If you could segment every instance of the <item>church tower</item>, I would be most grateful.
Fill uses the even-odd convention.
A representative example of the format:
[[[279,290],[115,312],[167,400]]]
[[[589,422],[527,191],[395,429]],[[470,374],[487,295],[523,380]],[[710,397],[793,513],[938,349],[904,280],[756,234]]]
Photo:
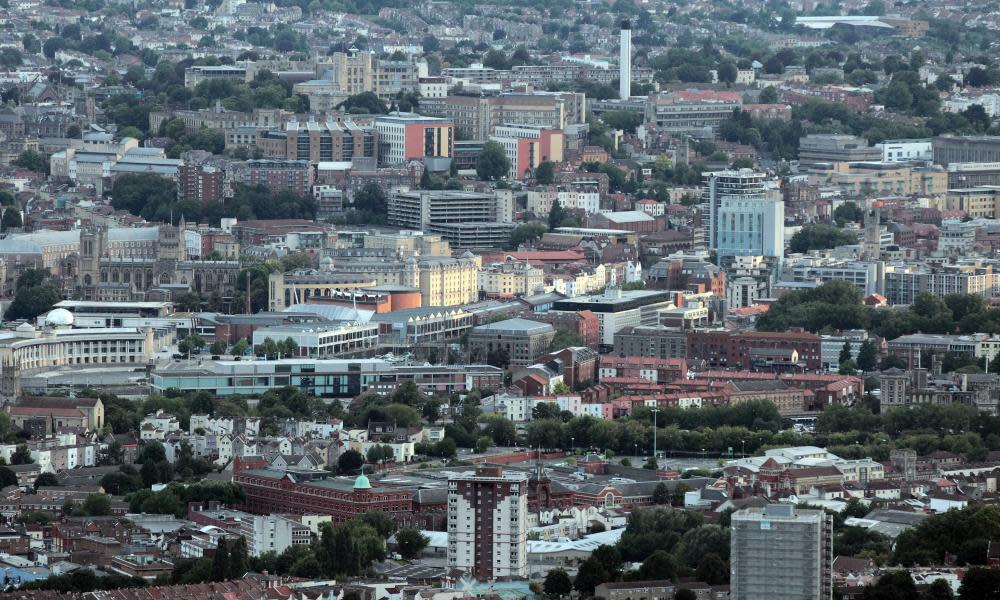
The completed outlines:
[[[879,260],[881,253],[881,237],[880,208],[874,207],[865,212],[863,228],[862,257],[871,260]]]

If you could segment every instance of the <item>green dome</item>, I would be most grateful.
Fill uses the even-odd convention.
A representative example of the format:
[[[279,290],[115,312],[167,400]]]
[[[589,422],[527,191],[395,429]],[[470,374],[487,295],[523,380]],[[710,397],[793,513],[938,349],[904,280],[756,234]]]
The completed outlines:
[[[371,485],[369,479],[363,473],[356,478],[353,488],[354,490],[371,489]]]

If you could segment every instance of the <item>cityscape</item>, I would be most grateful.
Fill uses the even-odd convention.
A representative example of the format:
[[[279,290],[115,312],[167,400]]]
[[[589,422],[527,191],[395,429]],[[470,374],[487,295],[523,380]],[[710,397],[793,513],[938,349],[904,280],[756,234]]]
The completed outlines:
[[[0,600],[1000,600],[1000,8],[995,2],[920,0],[508,0],[0,0]]]

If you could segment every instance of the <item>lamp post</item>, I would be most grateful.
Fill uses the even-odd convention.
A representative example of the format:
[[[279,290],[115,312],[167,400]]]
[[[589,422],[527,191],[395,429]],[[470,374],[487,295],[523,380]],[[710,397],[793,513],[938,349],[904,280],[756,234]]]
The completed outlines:
[[[637,448],[638,444],[636,443],[634,444],[635,452],[635,457],[637,460],[638,456],[638,452]]]
[[[571,454],[574,455],[575,455],[575,437],[571,436]]]
[[[660,409],[654,407],[651,411],[653,415],[654,434],[653,435],[653,457],[657,462],[658,467],[657,441],[657,415]]]

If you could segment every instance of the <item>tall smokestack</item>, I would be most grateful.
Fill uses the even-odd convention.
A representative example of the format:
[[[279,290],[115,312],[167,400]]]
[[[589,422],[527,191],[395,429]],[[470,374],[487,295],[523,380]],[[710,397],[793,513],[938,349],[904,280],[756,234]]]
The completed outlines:
[[[632,52],[631,33],[631,23],[627,20],[621,21],[620,40],[620,45],[619,74],[620,80],[619,91],[620,99],[625,100],[629,99],[631,95],[631,56]]]

